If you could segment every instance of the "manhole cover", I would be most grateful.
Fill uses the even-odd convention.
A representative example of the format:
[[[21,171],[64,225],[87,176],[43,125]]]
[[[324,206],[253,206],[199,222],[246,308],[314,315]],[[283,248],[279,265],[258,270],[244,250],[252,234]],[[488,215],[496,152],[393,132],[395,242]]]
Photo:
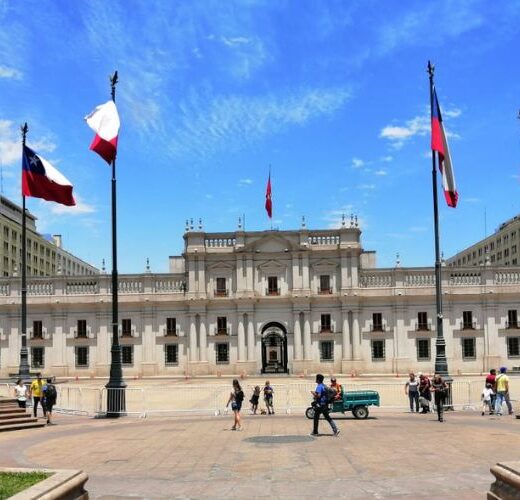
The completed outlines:
[[[310,436],[302,435],[270,435],[268,436],[255,436],[250,438],[246,438],[245,441],[258,444],[283,444],[294,443],[309,442],[314,440],[314,438]]]

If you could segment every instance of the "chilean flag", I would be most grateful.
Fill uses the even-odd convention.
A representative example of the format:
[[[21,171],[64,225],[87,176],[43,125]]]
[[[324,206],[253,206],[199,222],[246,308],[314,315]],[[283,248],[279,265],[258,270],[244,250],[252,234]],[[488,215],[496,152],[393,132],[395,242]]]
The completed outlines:
[[[431,125],[432,129],[431,146],[432,150],[438,152],[439,168],[442,175],[442,182],[445,196],[448,206],[455,208],[458,200],[458,193],[456,187],[455,179],[446,135],[444,128],[440,109],[435,88],[433,90],[433,105],[431,113]]]
[[[120,126],[120,121],[117,109],[114,102],[111,100],[106,103],[98,106],[88,115],[85,118],[87,124],[97,133],[89,148],[98,154],[110,165],[116,157],[117,149],[118,134]]]
[[[270,173],[269,176],[266,191],[266,196],[265,194],[266,199],[265,204],[265,208],[267,212],[269,218],[272,218],[272,201],[271,197],[272,195],[271,186]]]
[[[74,206],[76,203],[72,193],[73,187],[71,183],[56,169],[46,160],[25,145],[23,149],[22,168],[22,192],[23,196],[42,198],[48,201],[52,201],[69,206]]]

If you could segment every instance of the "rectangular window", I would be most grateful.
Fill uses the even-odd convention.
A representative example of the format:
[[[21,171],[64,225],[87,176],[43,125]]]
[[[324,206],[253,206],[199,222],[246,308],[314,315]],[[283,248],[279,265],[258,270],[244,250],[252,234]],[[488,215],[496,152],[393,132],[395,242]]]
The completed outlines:
[[[227,317],[217,317],[217,335],[227,335],[228,333],[227,321]]]
[[[125,365],[133,365],[133,358],[134,350],[132,345],[123,345],[125,346],[121,346],[122,364]]]
[[[36,321],[33,321],[33,338],[37,338],[39,339],[43,338],[43,330],[42,321],[38,321],[40,320]]]
[[[417,330],[423,330],[421,331],[429,330],[427,312],[418,312]]]
[[[385,360],[385,341],[383,340],[372,340],[371,342],[372,358],[373,361]]]
[[[508,321],[506,327],[509,328],[518,328],[518,323],[517,310],[508,310]]]
[[[44,357],[45,352],[43,347],[31,347],[31,367],[36,369],[43,368],[45,365],[45,355]]]
[[[77,323],[77,337],[82,338],[86,338],[87,336],[87,324],[86,320],[78,320]]]
[[[332,290],[330,284],[330,276],[328,275],[320,275],[320,286],[319,293],[322,294],[331,294]]]
[[[323,332],[332,332],[331,321],[331,315],[329,314],[322,314],[321,317],[321,327],[320,331]]]
[[[417,339],[416,341],[417,355],[417,360],[420,361],[428,361],[431,359],[430,340],[431,339]]]
[[[228,295],[226,285],[226,278],[218,277],[216,279],[216,295],[219,296],[226,296]]]
[[[176,318],[171,318],[171,317],[166,319],[166,335],[170,336],[174,336],[177,335],[177,331]]]
[[[218,343],[220,344],[216,344],[216,363],[219,364],[225,364],[229,363],[229,344],[225,343]]]
[[[87,346],[76,346],[75,350],[76,366],[77,367],[88,367],[89,365],[89,347]]]
[[[517,252],[517,245],[512,245],[511,250],[511,254],[516,254]]]
[[[270,276],[272,277],[268,277],[268,287],[267,294],[270,295],[279,295],[278,281],[278,277],[274,277]]]
[[[178,365],[178,345],[176,344],[167,344],[169,345],[165,345],[165,365],[168,366]]]
[[[507,340],[507,344],[508,358],[515,358],[520,357],[520,337],[508,337]]]
[[[332,341],[324,341],[320,342],[320,360],[323,361],[333,361],[334,359],[334,342]]]
[[[461,338],[462,344],[462,354],[463,360],[472,360],[476,359],[476,340],[473,336],[473,338]]]
[[[383,331],[382,313],[373,313],[373,318],[372,331]]]
[[[131,319],[122,319],[122,335],[123,337],[127,337],[132,336],[132,323]]]
[[[463,311],[463,324],[462,328],[465,329],[475,329],[475,324],[474,326],[472,315],[472,311]]]

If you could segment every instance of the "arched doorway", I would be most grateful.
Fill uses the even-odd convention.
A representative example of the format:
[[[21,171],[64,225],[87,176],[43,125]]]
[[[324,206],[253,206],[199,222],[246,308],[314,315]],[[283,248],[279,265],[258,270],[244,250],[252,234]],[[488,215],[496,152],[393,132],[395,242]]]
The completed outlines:
[[[288,373],[287,364],[287,332],[285,328],[282,324],[276,322],[272,322],[265,325],[262,330],[262,373]]]

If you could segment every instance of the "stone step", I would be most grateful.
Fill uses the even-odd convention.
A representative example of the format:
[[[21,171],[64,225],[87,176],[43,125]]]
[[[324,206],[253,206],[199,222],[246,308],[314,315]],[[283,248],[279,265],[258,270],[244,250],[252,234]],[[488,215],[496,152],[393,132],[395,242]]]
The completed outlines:
[[[14,406],[15,405],[11,406],[0,407],[0,418],[3,414],[20,413],[27,413],[26,409],[21,408],[17,406],[19,405]]]
[[[10,419],[0,419],[0,429],[5,426],[8,426],[13,424],[26,423],[37,422],[39,421],[35,418],[30,416],[21,416],[23,417],[18,417]]]
[[[10,413],[0,413],[0,421],[7,420],[23,418],[28,417],[32,417],[31,413],[25,412],[12,412]]]
[[[44,421],[37,421],[33,422],[15,423],[14,423],[7,425],[0,426],[0,432],[15,431],[17,430],[33,428],[42,427],[46,426],[46,422]]]
[[[0,398],[0,407],[2,407],[6,405],[17,405],[17,400],[14,398]]]

